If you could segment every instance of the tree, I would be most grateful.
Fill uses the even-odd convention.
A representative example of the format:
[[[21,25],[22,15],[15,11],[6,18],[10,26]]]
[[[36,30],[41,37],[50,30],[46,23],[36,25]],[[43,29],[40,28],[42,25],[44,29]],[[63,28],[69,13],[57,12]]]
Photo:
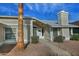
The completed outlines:
[[[18,34],[17,47],[20,49],[24,49],[24,39],[23,26],[23,3],[19,3],[18,6]]]

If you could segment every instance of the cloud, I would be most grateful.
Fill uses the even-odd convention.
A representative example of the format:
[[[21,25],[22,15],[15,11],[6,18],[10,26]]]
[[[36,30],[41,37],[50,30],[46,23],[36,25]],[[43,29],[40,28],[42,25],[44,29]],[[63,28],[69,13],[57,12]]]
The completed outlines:
[[[25,5],[31,10],[33,10],[33,8],[31,4],[27,3]]]
[[[25,3],[24,6],[25,6],[24,11],[25,14],[23,15],[26,16],[27,15],[37,17],[41,19],[57,19],[57,13],[62,10],[64,10],[68,12],[69,12],[70,16],[69,15],[70,19],[75,19],[73,20],[78,19],[79,19],[79,15],[78,17],[79,13],[79,2],[78,4],[76,3],[77,4],[73,3],[74,4],[68,3],[70,4],[64,3]],[[7,3],[0,3],[0,15],[11,15],[9,16],[14,15],[18,15],[18,4],[16,3],[9,3],[11,4]],[[74,17],[73,18],[73,16],[74,16]]]
[[[38,8],[40,8],[38,3],[33,4],[35,5],[35,8],[38,13],[40,9]]]

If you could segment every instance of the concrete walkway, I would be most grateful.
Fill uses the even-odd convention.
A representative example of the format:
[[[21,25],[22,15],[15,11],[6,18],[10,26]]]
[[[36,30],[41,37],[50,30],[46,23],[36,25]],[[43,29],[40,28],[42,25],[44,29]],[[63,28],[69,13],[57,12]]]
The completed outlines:
[[[40,40],[41,43],[43,43],[51,49],[50,53],[51,53],[52,56],[56,55],[54,56],[71,56],[71,54],[67,51],[64,50],[60,48],[54,44],[52,43],[54,42],[50,42],[46,40]],[[54,54],[55,55],[53,55],[53,54]]]
[[[9,56],[50,56],[50,51],[49,53],[50,50],[51,49],[42,43],[38,43],[36,44],[30,44],[27,46],[28,47],[22,50],[18,49],[16,46],[6,55]]]
[[[28,47],[21,51],[16,48],[16,47],[11,50],[7,55],[8,56],[71,56],[71,54],[67,51],[64,50],[60,48],[55,44],[53,43],[55,42],[50,42],[46,40],[39,40],[41,41],[37,44],[30,44]],[[2,54],[0,55],[4,55],[6,54]]]

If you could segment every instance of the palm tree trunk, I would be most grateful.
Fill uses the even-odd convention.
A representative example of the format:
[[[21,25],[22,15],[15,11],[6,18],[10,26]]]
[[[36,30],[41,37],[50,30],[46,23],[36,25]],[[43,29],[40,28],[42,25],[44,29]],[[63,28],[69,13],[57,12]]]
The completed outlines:
[[[18,13],[19,17],[18,15],[18,38],[17,43],[17,47],[21,49],[24,49],[24,39],[23,26],[23,3],[19,3],[18,10],[19,15]]]

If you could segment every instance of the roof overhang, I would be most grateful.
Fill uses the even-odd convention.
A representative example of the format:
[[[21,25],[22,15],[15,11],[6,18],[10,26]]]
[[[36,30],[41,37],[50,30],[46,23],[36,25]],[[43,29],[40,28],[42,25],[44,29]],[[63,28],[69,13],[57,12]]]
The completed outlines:
[[[33,26],[34,25],[41,28],[50,27],[50,25],[43,23],[38,20],[34,20],[33,22]]]

